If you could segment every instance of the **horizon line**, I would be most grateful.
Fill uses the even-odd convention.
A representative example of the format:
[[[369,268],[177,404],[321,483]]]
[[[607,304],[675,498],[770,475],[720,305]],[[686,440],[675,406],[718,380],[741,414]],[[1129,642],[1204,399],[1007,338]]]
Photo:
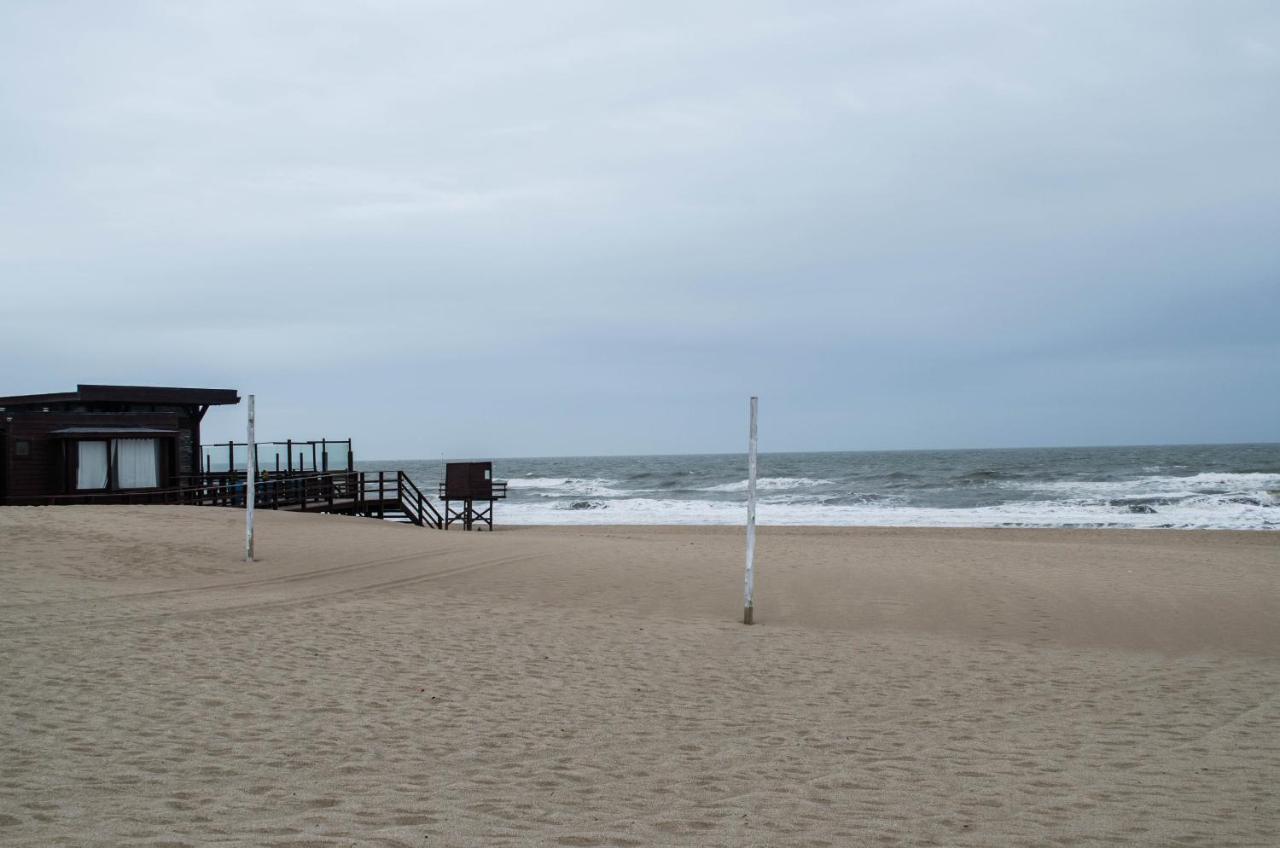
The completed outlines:
[[[1280,441],[1247,441],[1243,442],[1204,442],[1136,443],[1081,445],[1032,445],[993,447],[904,448],[880,449],[837,449],[760,451],[760,455],[840,454],[967,452],[990,451],[1050,450],[1086,450],[1132,448],[1240,447],[1257,446],[1280,446]],[[556,454],[486,456],[491,460],[565,459],[618,459],[631,458],[735,456],[746,453],[746,447],[741,451],[650,453]],[[417,457],[395,456],[362,458],[357,452],[356,462],[427,461],[463,461],[477,458],[473,456],[439,457]]]

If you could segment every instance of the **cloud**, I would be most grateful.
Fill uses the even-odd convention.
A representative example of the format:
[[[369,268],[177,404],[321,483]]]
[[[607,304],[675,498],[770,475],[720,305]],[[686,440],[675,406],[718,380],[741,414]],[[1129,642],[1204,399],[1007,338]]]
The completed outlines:
[[[1045,362],[1080,391],[1062,404],[1086,402],[1108,356],[1164,361],[1140,378],[1161,384],[1119,415],[1156,433],[1176,414],[1176,364],[1202,356],[1225,387],[1276,345],[1280,197],[1280,12],[1263,3],[1136,2],[1103,11],[1074,4],[908,2],[889,4],[657,3],[620,7],[568,2],[539,7],[491,3],[223,4],[20,4],[0,14],[0,275],[6,281],[0,340],[8,391],[49,391],[69,382],[217,379],[306,409],[333,384],[358,384],[366,403],[410,404],[412,424],[378,426],[379,452],[470,437],[465,425],[430,417],[436,389],[482,408],[519,396],[542,444],[512,427],[487,432],[494,452],[570,452],[587,440],[598,450],[715,450],[716,429],[633,427],[619,386],[667,407],[674,423],[697,397],[770,390],[795,406],[794,447],[889,447],[910,416],[912,439],[946,446],[956,431],[944,423],[922,428],[910,409],[929,407],[944,384],[971,386],[973,405],[947,394],[953,418],[979,413],[983,374],[1000,386],[1012,363]],[[1260,393],[1242,390],[1203,430],[1238,436],[1235,418],[1264,422],[1270,410]],[[1044,415],[1001,439],[1071,443],[1077,415]],[[611,399],[591,417],[592,433],[550,398]],[[882,424],[868,431],[845,426],[880,403]],[[181,350],[180,362],[158,363],[151,350]],[[1124,404],[1124,392],[1098,392],[1098,404]],[[855,386],[840,374],[882,375]]]

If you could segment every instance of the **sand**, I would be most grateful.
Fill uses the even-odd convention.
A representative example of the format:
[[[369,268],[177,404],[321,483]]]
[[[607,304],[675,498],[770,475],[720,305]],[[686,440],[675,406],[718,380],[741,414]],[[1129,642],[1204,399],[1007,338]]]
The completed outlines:
[[[240,562],[243,513],[209,508],[125,507],[0,508],[0,845],[104,845],[446,846],[457,845],[1280,845],[1280,533],[763,528],[759,546],[758,625],[741,626],[742,530],[731,528],[520,528],[488,534],[445,533],[346,517],[260,513],[259,563]]]

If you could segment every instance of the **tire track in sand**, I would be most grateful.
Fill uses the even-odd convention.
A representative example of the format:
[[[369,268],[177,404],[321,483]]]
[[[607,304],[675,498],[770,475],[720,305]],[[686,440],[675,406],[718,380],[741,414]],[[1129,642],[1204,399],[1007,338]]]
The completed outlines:
[[[356,570],[361,568],[392,564],[417,558],[431,559],[457,552],[461,549],[454,548],[443,551],[418,552],[307,571],[274,576],[195,586],[174,587],[140,592],[124,592],[85,598],[13,604],[0,604],[0,610],[39,608],[46,609],[58,607],[91,604],[103,601],[115,601],[183,593],[213,591],[292,582]]]
[[[169,619],[206,617],[306,605],[317,602],[405,587],[488,568],[537,559],[536,555],[525,554],[484,560],[448,569],[372,583],[341,587],[331,591],[306,594],[300,597],[278,598],[244,603],[149,612],[141,611],[136,615],[123,614],[73,621],[37,622],[0,629],[0,635],[18,635],[38,629],[42,632],[100,628],[108,628],[114,625],[145,622],[161,622]],[[108,597],[94,600],[117,600],[148,596],[205,591],[215,592],[239,588],[249,588],[264,584],[286,584],[306,579],[316,580],[357,571],[362,568],[372,569],[424,557],[421,553],[318,570],[311,572],[200,588],[195,587]],[[427,558],[433,558],[456,551],[430,553]]]

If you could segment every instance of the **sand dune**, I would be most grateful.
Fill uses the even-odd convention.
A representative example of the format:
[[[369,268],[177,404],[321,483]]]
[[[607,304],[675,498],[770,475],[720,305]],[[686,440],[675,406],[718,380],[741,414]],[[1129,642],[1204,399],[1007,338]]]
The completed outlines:
[[[257,564],[239,562],[243,514],[195,507],[0,508],[0,844],[11,845],[1061,845],[1280,845],[1280,534],[1234,533],[765,528],[761,533],[758,626],[740,626],[741,532],[730,528],[526,528],[489,534],[444,533],[353,518],[262,513]]]

